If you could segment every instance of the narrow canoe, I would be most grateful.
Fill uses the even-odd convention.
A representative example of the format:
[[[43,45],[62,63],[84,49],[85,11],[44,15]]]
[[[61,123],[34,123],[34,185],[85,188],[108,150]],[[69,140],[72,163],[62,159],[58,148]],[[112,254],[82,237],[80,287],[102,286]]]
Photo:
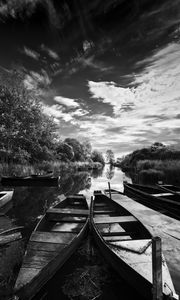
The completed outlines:
[[[178,220],[180,220],[180,199],[179,195],[176,195],[169,191],[164,191],[160,188],[156,186],[152,187],[138,184],[133,184],[125,182],[123,182],[124,186],[124,194],[149,207],[159,211],[160,212],[164,214],[174,218]]]
[[[96,191],[91,201],[90,216],[91,228],[93,236],[98,247],[106,259],[119,274],[122,277],[142,295],[146,299],[152,299],[152,237],[150,233],[144,225],[127,210],[105,195],[97,191]],[[178,299],[173,284],[167,265],[163,255],[162,264],[163,290],[163,299],[168,299],[170,295],[172,299]]]
[[[3,176],[1,180],[1,184],[4,186],[41,186],[55,186],[59,185],[60,181],[60,176],[56,177],[43,175],[33,175],[29,176]]]
[[[10,202],[13,196],[14,190],[10,190],[12,191],[0,191],[0,212],[2,208],[9,202]]]
[[[178,186],[173,185],[169,184],[158,184],[157,186],[162,189],[168,192],[172,193],[176,195],[179,195],[180,198],[180,187]]]
[[[83,195],[73,195],[67,197],[59,203],[48,209],[46,213],[39,222],[35,229],[31,234],[19,273],[15,285],[15,295],[22,299],[30,300],[67,260],[73,253],[79,245],[87,232],[89,219],[89,211],[86,199]]]

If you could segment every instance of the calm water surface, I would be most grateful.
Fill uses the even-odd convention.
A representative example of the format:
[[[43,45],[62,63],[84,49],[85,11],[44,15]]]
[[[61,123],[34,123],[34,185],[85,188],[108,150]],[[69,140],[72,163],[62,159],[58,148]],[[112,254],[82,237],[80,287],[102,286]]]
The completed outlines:
[[[48,282],[40,292],[36,295],[35,300],[46,299],[58,300],[75,299],[93,300],[98,299],[109,299],[113,300],[120,299],[126,300],[138,298],[142,299],[127,283],[116,274],[104,260],[94,244],[92,238],[88,237],[54,277]],[[13,208],[7,213],[19,225],[25,226],[27,239],[28,238],[39,219],[46,209],[56,201],[60,199],[61,195],[67,195],[75,193],[84,193],[89,203],[94,190],[103,190],[108,188],[108,181],[111,185],[111,188],[123,191],[123,180],[132,181],[120,169],[116,168],[111,169],[109,165],[106,165],[104,170],[91,172],[81,172],[74,174],[65,174],[61,179],[60,187],[16,187],[13,199]]]

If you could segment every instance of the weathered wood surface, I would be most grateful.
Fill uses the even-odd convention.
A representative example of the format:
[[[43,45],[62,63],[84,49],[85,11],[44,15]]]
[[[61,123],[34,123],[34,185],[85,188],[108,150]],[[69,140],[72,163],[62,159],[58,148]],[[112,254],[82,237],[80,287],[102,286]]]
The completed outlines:
[[[180,262],[180,221],[164,215],[138,202],[133,200],[125,195],[119,194],[114,194],[113,192],[112,198],[116,203],[120,203],[120,205],[127,209],[145,225],[151,233],[152,235],[162,237],[162,243],[163,253],[165,257],[172,276],[173,282],[175,286],[176,291],[180,296],[180,274],[179,270]]]
[[[19,240],[23,237],[22,236],[20,232],[16,232],[16,233],[5,235],[0,235],[0,246],[2,246],[9,243]]]
[[[80,209],[76,209],[60,208],[51,208],[47,210],[47,213],[53,215],[58,215],[56,214],[63,215],[67,215],[65,214],[75,216],[77,215],[80,216],[88,216],[89,214],[89,210]]]
[[[108,217],[110,216],[100,217],[99,216],[94,218],[94,222],[97,224],[102,223],[122,223],[131,222],[135,222],[137,221],[136,218],[135,218],[132,216],[118,216]]]
[[[3,214],[0,214],[0,233],[4,231],[12,228],[13,226],[11,219],[7,216]]]
[[[103,234],[104,233],[119,232],[125,232],[125,229],[118,223],[113,223],[109,224],[97,224],[97,227],[99,231]]]
[[[23,299],[31,299],[37,292],[53,275],[57,270],[70,256],[79,244],[87,230],[89,211],[85,197],[81,195],[74,195],[76,196],[68,197],[61,202],[56,204],[56,207],[49,209],[44,217],[40,221],[31,235],[23,260],[17,280],[15,284],[15,293]]]
[[[173,194],[171,193],[156,193],[154,194],[150,194],[153,196],[157,197],[170,196]]]
[[[69,243],[76,235],[75,233],[71,233],[57,232],[59,233],[53,232],[48,232],[37,231],[33,232],[30,238],[30,241],[44,242],[58,243],[63,243],[61,244]]]

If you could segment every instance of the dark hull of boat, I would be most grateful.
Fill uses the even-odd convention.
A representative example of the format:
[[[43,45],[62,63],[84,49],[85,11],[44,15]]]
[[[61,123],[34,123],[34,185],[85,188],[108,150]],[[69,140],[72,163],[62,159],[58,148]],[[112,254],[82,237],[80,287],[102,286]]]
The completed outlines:
[[[133,184],[128,184],[124,183],[124,194],[130,197],[131,197],[138,202],[142,203],[142,204],[147,206],[160,212],[161,213],[176,219],[180,221],[180,201],[173,201],[172,198],[168,200],[166,197],[166,199],[162,197],[157,197],[140,190],[133,186]],[[178,197],[172,194],[171,196],[173,196]],[[161,192],[163,192],[162,189]]]
[[[64,264],[71,256],[75,251],[86,236],[88,231],[88,222],[87,222],[80,236],[76,238],[76,240],[62,251],[59,254],[46,268],[44,268],[39,276],[34,278],[34,280],[27,286],[22,289],[16,294],[20,299],[21,300],[31,300],[41,289],[55,274]]]
[[[58,186],[60,182],[60,177],[55,177],[34,176],[30,177],[21,177],[23,178],[17,177],[2,177],[1,182],[2,185],[5,186]]]
[[[68,222],[68,224],[75,221],[64,221],[60,220],[58,215],[52,210],[57,209],[57,204],[45,214],[40,221],[31,235],[23,261],[18,278],[15,285],[15,295],[24,300],[29,300],[33,298],[40,290],[55,274],[61,267],[70,257],[74,252],[88,233],[89,226],[89,222],[88,213],[86,213],[85,221],[82,222],[82,228],[76,234],[76,231],[53,230],[47,231],[49,226],[52,221],[54,226],[58,226],[60,221],[62,226]],[[73,216],[67,212],[68,208],[69,207],[63,206],[58,208],[61,209],[60,218],[65,216],[62,216],[62,212],[63,208],[66,210],[65,215],[69,217],[66,218],[70,218]],[[42,238],[44,234],[46,238]],[[64,203],[67,203],[65,198]],[[86,200],[84,197],[83,199],[85,202]],[[53,219],[54,213],[55,215]],[[69,236],[73,235],[73,237]],[[87,209],[88,212],[88,206]]]
[[[110,265],[116,270],[118,274],[144,298],[149,300],[153,298],[152,291],[152,276],[151,278],[152,270],[152,236],[146,227],[125,208],[108,197],[96,191],[94,197],[91,201],[90,216],[91,232],[96,243],[102,254]],[[164,258],[163,257],[164,263],[162,264],[163,282],[163,300],[168,299],[169,292],[173,292],[173,300],[175,294],[174,287]],[[171,291],[168,291],[164,288],[167,284]],[[116,191],[112,191],[112,195],[116,193]]]
[[[180,187],[178,186],[171,185],[165,184],[160,185],[162,184],[160,184],[156,186],[158,186],[158,187],[165,191],[173,193],[174,195],[178,195],[179,197],[180,200]]]

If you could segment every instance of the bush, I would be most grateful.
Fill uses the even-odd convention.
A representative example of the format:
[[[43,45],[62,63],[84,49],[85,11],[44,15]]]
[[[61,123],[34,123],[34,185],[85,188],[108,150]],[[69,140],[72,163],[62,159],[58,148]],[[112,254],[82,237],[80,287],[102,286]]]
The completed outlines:
[[[159,182],[157,181],[164,181],[164,172],[159,170],[151,169],[147,169],[149,170],[141,170],[139,173],[139,182],[143,184],[155,184]]]

